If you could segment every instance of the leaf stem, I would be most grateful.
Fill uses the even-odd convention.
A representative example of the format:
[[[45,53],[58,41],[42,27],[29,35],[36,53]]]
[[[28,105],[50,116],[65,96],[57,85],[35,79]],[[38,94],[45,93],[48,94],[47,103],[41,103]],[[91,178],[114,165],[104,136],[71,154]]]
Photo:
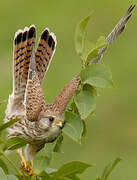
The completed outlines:
[[[14,168],[18,175],[22,176],[22,175],[19,170],[18,170],[14,164],[8,157],[4,152],[1,152],[1,153],[6,160],[10,163],[13,168]]]

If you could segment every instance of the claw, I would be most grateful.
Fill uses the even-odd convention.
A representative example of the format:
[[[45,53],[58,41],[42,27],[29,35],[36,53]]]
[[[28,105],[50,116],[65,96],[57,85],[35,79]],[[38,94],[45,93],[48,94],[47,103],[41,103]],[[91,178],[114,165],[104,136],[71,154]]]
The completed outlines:
[[[32,166],[29,165],[29,164],[25,158],[23,154],[22,149],[19,149],[18,152],[21,158],[21,168],[23,171],[24,172],[30,176],[34,175],[33,174],[33,170]]]
[[[21,168],[24,172],[30,176],[34,175],[33,174],[33,168],[29,165],[27,161],[25,160],[26,161],[22,161],[21,164]]]

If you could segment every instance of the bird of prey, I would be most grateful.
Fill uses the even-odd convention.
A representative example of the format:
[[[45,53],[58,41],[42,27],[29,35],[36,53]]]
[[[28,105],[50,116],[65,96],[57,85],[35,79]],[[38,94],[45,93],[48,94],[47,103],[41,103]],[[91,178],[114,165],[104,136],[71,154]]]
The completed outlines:
[[[18,137],[27,139],[30,143],[26,146],[26,153],[29,160],[33,160],[34,155],[45,145],[43,144],[54,141],[60,134],[64,124],[64,118],[63,113],[69,101],[73,95],[77,88],[80,82],[80,75],[75,76],[61,91],[56,97],[51,104],[47,104],[42,91],[41,85],[44,77],[48,69],[55,51],[57,42],[54,34],[47,28],[43,31],[38,43],[36,50],[35,49],[35,44],[36,30],[34,24],[28,28],[26,26],[24,30],[18,30],[15,35],[14,41],[13,64],[13,91],[9,98],[6,114],[5,121],[7,122],[11,120],[11,119],[20,118],[20,120],[11,126],[8,130],[8,137]],[[131,11],[136,7],[132,4],[125,14],[112,31],[106,38],[106,43],[111,44],[123,31],[127,22],[131,16]],[[101,59],[103,54],[107,47],[99,49],[98,57],[94,59],[91,59],[91,64],[96,63]],[[25,168],[27,168],[27,164],[25,160],[21,150],[18,150],[24,164]]]

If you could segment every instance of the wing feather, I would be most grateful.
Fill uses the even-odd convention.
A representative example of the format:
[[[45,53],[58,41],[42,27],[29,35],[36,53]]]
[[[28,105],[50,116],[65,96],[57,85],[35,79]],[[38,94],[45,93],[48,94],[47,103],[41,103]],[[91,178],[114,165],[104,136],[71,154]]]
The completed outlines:
[[[37,72],[40,82],[41,83],[43,79],[45,74],[47,71],[53,56],[55,52],[57,42],[56,41],[56,35],[55,37],[54,33],[50,33],[49,29],[47,27],[43,32],[40,38],[37,49],[35,56],[36,56],[36,68]]]
[[[11,96],[10,94],[7,110],[7,115],[10,114],[19,114],[22,112],[24,112],[24,103],[23,105],[24,100],[25,92],[27,81],[29,69],[30,59],[31,59],[33,46],[35,42],[35,26],[30,26],[30,28],[25,27],[25,29],[23,30],[18,30],[15,34],[14,42],[13,59],[13,91]]]
[[[131,5],[128,10],[127,10],[125,14],[116,25],[109,35],[107,36],[105,42],[109,45],[111,45],[116,38],[117,40],[117,38],[124,30],[128,21],[132,15],[131,13],[135,7],[135,5]],[[102,47],[104,48],[100,48],[98,54],[99,55],[95,58],[90,60],[92,61],[90,63],[92,64],[97,63],[102,59],[103,55],[103,54],[107,49],[107,47]]]
[[[78,75],[75,77],[66,85],[65,86],[56,97],[53,102],[50,106],[54,108],[55,112],[56,110],[58,114],[62,114],[66,107],[69,101],[73,95],[77,88],[80,82],[80,75]],[[109,44],[111,44],[123,31],[125,27],[127,22],[131,16],[131,11],[134,9],[135,5],[132,5],[127,11],[120,21],[118,23],[107,37],[105,41]],[[108,48],[101,48],[99,51],[98,56],[97,58],[91,59],[91,64],[96,63],[102,58],[104,51]],[[47,106],[46,104],[45,109],[48,109],[48,105]]]
[[[25,27],[24,31],[19,30],[16,34],[15,36],[14,43],[14,75],[13,80],[14,78],[13,91],[14,95],[22,99],[23,101],[24,97],[24,94],[25,92],[28,75],[30,59],[31,59],[33,45],[35,42],[35,28],[36,27],[32,26],[29,28]]]

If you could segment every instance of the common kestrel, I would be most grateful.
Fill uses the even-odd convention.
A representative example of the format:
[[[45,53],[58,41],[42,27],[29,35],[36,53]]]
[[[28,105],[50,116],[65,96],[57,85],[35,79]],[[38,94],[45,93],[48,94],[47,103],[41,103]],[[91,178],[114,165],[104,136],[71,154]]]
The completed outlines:
[[[14,118],[20,118],[21,120],[17,122],[8,129],[9,137],[19,137],[27,139],[30,143],[26,146],[26,152],[29,160],[32,160],[34,156],[44,145],[44,144],[55,140],[61,132],[64,122],[63,113],[71,97],[72,97],[80,82],[80,75],[78,75],[71,80],[63,89],[57,96],[51,104],[47,104],[44,97],[41,87],[42,81],[48,69],[55,51],[57,42],[54,34],[50,32],[48,28],[45,29],[42,34],[38,43],[38,46],[35,52],[35,39],[36,33],[35,26],[33,25],[28,28],[27,26],[24,30],[18,30],[15,35],[14,42],[13,65],[13,91],[9,98],[8,106],[7,107],[5,121],[9,121]],[[106,43],[111,44],[123,31],[127,22],[131,16],[131,12],[135,6],[131,6],[123,17],[118,23],[112,31],[106,38]],[[98,53],[98,57],[94,59],[91,59],[91,64],[96,63],[101,59],[104,52],[107,48],[101,48]],[[20,153],[23,161],[23,157],[20,151]]]

